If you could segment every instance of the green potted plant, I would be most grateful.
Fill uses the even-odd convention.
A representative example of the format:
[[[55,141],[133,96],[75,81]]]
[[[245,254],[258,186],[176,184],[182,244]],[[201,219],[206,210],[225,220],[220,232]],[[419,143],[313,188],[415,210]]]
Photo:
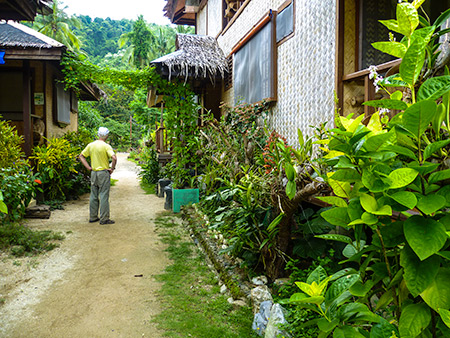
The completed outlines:
[[[199,140],[198,115],[199,107],[195,100],[194,94],[184,84],[178,84],[178,89],[172,89],[173,95],[166,97],[166,106],[168,110],[166,120],[166,124],[171,142],[173,155],[172,184],[172,210],[179,213],[181,206],[199,202],[199,190],[197,187],[197,181],[195,178],[197,174],[197,167],[199,160],[198,152],[199,146]]]

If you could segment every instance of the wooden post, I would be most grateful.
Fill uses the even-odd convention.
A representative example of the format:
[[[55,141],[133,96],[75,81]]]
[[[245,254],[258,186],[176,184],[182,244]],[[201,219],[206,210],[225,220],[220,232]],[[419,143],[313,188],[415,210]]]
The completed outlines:
[[[131,150],[132,142],[132,117],[130,114],[130,148]]]
[[[25,153],[27,157],[31,155],[32,142],[31,135],[32,130],[31,129],[31,108],[30,103],[31,99],[30,98],[31,94],[30,75],[30,65],[29,60],[24,60],[23,63],[23,112],[24,134],[24,147]]]

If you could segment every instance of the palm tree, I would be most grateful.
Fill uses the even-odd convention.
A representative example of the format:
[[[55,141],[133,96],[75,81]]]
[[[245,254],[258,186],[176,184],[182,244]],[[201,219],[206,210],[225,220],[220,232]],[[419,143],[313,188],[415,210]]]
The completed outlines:
[[[64,11],[67,7],[67,6],[60,8],[63,4],[58,0],[53,0],[52,9],[53,10],[52,14],[46,15],[38,15],[32,27],[36,29],[40,32],[60,42],[65,45],[70,49],[74,51],[79,51],[81,44],[80,39],[70,30],[69,24],[70,24],[77,28],[81,27],[80,21],[75,17],[69,17]]]
[[[123,34],[119,39],[118,44],[121,49],[126,43],[130,43],[129,44],[125,51],[124,57],[129,63],[133,65],[137,68],[143,68],[148,65],[152,59],[151,56],[151,48],[152,34],[143,18],[143,15],[139,15],[138,20],[134,23],[132,32]]]

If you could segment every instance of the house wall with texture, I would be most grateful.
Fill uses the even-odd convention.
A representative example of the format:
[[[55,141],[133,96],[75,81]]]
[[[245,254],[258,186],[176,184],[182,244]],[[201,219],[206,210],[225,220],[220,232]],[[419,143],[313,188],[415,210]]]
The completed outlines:
[[[334,109],[336,34],[336,0],[294,0],[295,4],[294,19],[294,33],[292,37],[281,44],[277,47],[278,87],[278,99],[273,108],[270,120],[271,126],[286,138],[291,145],[297,146],[297,129],[300,128],[304,134],[312,135],[311,125],[318,126],[321,122],[332,121],[334,116]],[[276,10],[286,1],[282,0],[251,0],[232,25],[228,29],[217,36],[217,40],[225,55],[229,55],[232,49],[245,34],[251,30],[255,25],[270,9]],[[198,15],[198,19],[212,12],[207,7],[221,5],[221,1],[209,0],[207,4]],[[233,87],[222,94],[222,100],[229,105],[233,105],[234,99]],[[208,36],[212,22],[221,22],[221,13],[219,19],[208,17]],[[206,34],[202,31],[198,27],[198,34]]]

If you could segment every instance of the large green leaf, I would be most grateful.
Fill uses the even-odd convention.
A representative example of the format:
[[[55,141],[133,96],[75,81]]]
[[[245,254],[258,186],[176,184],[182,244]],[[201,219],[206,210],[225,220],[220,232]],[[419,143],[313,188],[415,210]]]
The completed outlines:
[[[355,169],[351,169],[349,168],[347,169],[340,169],[335,172],[330,178],[337,181],[346,182],[351,182],[351,183],[360,181],[361,180],[361,176]]]
[[[333,333],[333,338],[365,338],[365,336],[358,332],[357,329],[351,326],[343,326],[335,329]]]
[[[419,259],[409,246],[405,246],[400,255],[400,263],[404,270],[404,278],[407,286],[413,297],[416,297],[426,289],[433,281],[438,272],[440,264],[440,259],[438,256],[434,255],[422,261]]]
[[[417,200],[416,196],[412,193],[407,191],[400,191],[388,196],[397,202],[409,208],[409,209],[413,209],[416,205],[417,204]]]
[[[351,186],[349,182],[342,182],[334,180],[329,178],[328,181],[329,184],[333,190],[333,191],[337,196],[345,198],[350,198],[351,188]]]
[[[326,272],[324,268],[323,267],[319,265],[318,267],[309,274],[306,282],[307,284],[311,284],[315,281],[318,285],[319,284],[328,277]]]
[[[424,161],[425,160],[427,159],[434,153],[438,150],[444,147],[450,143],[450,139],[448,139],[446,140],[434,142],[426,146],[423,156]]]
[[[418,160],[414,152],[407,148],[402,146],[396,145],[389,145],[383,148],[383,150],[387,151],[391,151],[397,153],[397,154],[405,156],[411,159],[416,161]]]
[[[328,332],[332,331],[339,323],[338,319],[334,319],[331,321],[329,321],[325,318],[320,318],[317,323],[318,327],[321,331]]]
[[[443,170],[432,173],[429,178],[428,183],[430,184],[435,183],[440,181],[449,179],[450,177],[450,169],[445,169],[447,170]]]
[[[435,194],[430,194],[419,198],[417,205],[417,208],[427,215],[431,215],[433,214],[444,207],[446,203],[446,199],[443,196]]]
[[[439,309],[439,313],[441,317],[442,320],[447,327],[450,327],[450,311],[445,309]]]
[[[434,220],[420,216],[414,215],[406,220],[404,223],[404,231],[405,237],[409,245],[421,260],[424,260],[439,251],[444,245],[448,237],[445,231],[445,227],[440,223]]]
[[[439,309],[450,309],[450,288],[449,284],[450,278],[450,268],[440,268],[434,280],[428,288],[421,293],[422,298],[430,307],[436,311],[439,311]]]
[[[450,75],[444,75],[437,77],[433,77],[426,80],[420,87],[417,94],[417,101],[428,100],[435,100],[439,98],[444,94],[450,91]]]
[[[437,104],[433,101],[429,100],[425,100],[416,103],[410,106],[404,113],[402,119],[402,124],[404,128],[410,132],[416,139],[420,138],[428,127],[430,123],[433,118],[437,108]]]
[[[376,49],[382,52],[393,56],[397,58],[402,58],[406,52],[407,48],[405,45],[399,42],[393,41],[380,41],[382,42],[378,42],[372,43],[372,46]]]
[[[359,321],[374,322],[380,322],[380,317],[371,312],[367,306],[368,305],[356,302],[345,304],[340,307],[338,311],[338,315],[337,315],[341,322]]]
[[[407,2],[401,2],[397,6],[396,14],[399,28],[399,32],[404,35],[409,37],[415,30],[419,24],[419,18],[417,10],[413,5]]]
[[[370,338],[392,338],[395,334],[395,336],[399,336],[399,333],[397,327],[387,321],[386,319],[382,318],[379,323],[375,324],[372,328],[370,332]]]
[[[410,86],[414,86],[418,78],[424,64],[426,53],[426,47],[434,30],[434,26],[422,28],[414,33],[418,33],[415,38],[411,40],[412,42],[404,56],[402,62],[400,66],[400,75],[403,81],[407,82]]]
[[[345,207],[347,206],[347,202],[343,199],[339,197],[335,196],[317,196],[316,198],[326,203],[340,207]]]
[[[392,99],[382,99],[380,100],[375,100],[367,101],[363,102],[363,105],[374,107],[381,108],[396,110],[403,110],[407,109],[408,106],[404,101]]]
[[[360,199],[361,205],[364,209],[365,210],[370,213],[373,213],[378,210],[378,205],[377,201],[372,195],[366,194],[361,194]]]
[[[381,81],[382,86],[387,87],[407,87],[408,85],[407,83],[402,80],[399,74],[395,74],[387,77],[382,80]]]
[[[431,320],[431,316],[430,309],[423,303],[418,304],[412,304],[405,307],[402,310],[399,322],[399,329],[400,337],[410,338],[417,337],[429,324]]]
[[[438,168],[440,164],[438,163],[423,162],[422,164],[421,164],[417,162],[413,162],[409,164],[408,163],[408,167],[413,169],[419,172],[423,176],[434,171]]]
[[[296,193],[296,182],[294,181],[288,181],[286,187],[286,195],[287,195],[289,199],[293,199]]]
[[[372,152],[376,152],[380,151],[381,148],[388,143],[394,143],[396,138],[396,137],[395,133],[390,132],[392,133],[385,133],[372,136],[367,139],[364,145],[364,147],[367,151]]]
[[[347,227],[350,220],[348,214],[347,207],[336,207],[322,212],[321,215],[325,220],[331,224],[344,227]]]
[[[289,181],[294,181],[296,176],[296,172],[294,168],[291,163],[286,163],[285,166],[285,170],[286,176]]]
[[[418,174],[419,173],[415,170],[410,168],[401,168],[393,171],[389,174],[389,178],[392,182],[392,183],[390,187],[391,189],[395,189],[404,187],[408,185],[414,181]]]
[[[360,278],[359,274],[353,274],[342,277],[337,280],[330,286],[325,295],[325,301],[327,305],[329,305],[346,291],[348,291],[352,285],[356,283]]]

